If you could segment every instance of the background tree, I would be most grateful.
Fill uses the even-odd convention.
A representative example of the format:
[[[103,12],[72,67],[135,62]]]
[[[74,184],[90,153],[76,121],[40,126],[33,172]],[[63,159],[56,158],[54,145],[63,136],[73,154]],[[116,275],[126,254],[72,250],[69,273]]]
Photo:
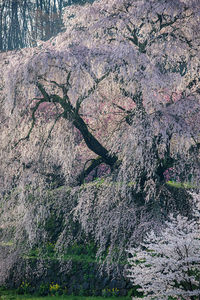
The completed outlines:
[[[0,3],[0,28],[1,44],[0,50],[4,51],[16,49],[33,46],[37,45],[37,40],[46,40],[61,31],[62,25],[62,16],[63,1],[58,0],[52,1],[39,1],[27,0],[23,1],[19,0],[5,0]]]
[[[62,17],[64,7],[74,4],[84,4],[84,1],[80,0],[76,1],[50,0],[5,0],[0,1],[0,51],[4,51],[23,48],[26,47],[32,47],[37,45],[38,41],[45,41],[58,34],[63,28]]]

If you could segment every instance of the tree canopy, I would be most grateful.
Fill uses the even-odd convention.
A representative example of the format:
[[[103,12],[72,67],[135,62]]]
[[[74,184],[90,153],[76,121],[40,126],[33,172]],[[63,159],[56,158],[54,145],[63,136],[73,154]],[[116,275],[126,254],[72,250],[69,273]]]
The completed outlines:
[[[111,166],[117,161],[121,161],[120,175],[124,176],[123,181],[132,180],[145,190],[146,186],[162,182],[164,171],[170,167],[174,167],[181,181],[188,180],[188,176],[192,176],[195,181],[199,174],[198,156],[199,144],[199,44],[198,26],[199,22],[198,7],[195,1],[187,2],[151,1],[147,3],[142,2],[116,1],[112,2],[100,1],[91,5],[87,4],[80,11],[75,5],[67,8],[64,19],[66,31],[55,38],[45,43],[39,48],[32,49],[11,54],[2,59],[2,69],[6,68],[4,93],[7,99],[3,105],[7,115],[25,109],[22,119],[28,125],[28,119],[33,119],[27,134],[28,139],[38,119],[36,115],[41,109],[41,104],[48,103],[51,108],[51,121],[45,121],[39,118],[45,128],[53,122],[49,133],[52,132],[58,121],[63,118],[75,126],[82,135],[87,147],[100,157],[99,163],[103,162]],[[112,136],[107,141],[106,125]],[[88,156],[85,152],[85,161],[96,158]],[[75,143],[75,148],[82,152],[81,147]],[[43,114],[48,115],[47,109],[43,107]],[[18,127],[17,131],[20,136],[22,132]]]

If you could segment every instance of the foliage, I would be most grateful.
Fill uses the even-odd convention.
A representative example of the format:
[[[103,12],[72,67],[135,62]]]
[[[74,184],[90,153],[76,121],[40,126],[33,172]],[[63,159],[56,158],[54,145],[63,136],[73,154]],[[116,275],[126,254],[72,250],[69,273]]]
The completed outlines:
[[[45,283],[41,283],[38,290],[37,290],[36,294],[39,296],[47,296],[49,293],[49,284]]]
[[[26,282],[27,281],[22,281],[22,282],[17,291],[19,294],[28,294],[30,291],[30,287],[31,289],[30,283]]]
[[[188,218],[179,215],[175,218],[170,216],[170,221],[165,224],[166,228],[157,235],[153,232],[149,233],[144,241],[139,248],[130,250],[131,258],[128,259],[131,266],[129,277],[136,284],[141,287],[137,289],[143,292],[146,299],[169,299],[175,297],[175,299],[182,297],[181,299],[198,299],[200,292],[200,238],[199,234],[200,226],[199,220],[188,220]]]

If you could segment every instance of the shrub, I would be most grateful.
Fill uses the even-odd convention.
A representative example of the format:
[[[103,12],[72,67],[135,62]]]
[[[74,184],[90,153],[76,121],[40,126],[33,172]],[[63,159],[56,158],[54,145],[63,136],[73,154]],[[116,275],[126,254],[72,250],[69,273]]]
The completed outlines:
[[[40,296],[47,296],[49,293],[49,284],[47,283],[41,283],[37,292],[37,295]]]
[[[56,283],[54,283],[52,282],[49,287],[50,294],[53,295],[58,295],[61,289],[60,285]]]

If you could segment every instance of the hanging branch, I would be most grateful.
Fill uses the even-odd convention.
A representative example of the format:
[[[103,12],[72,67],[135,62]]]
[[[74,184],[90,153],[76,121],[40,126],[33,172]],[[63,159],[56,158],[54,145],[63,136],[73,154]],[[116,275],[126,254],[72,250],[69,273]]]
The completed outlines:
[[[51,134],[58,120],[62,117],[62,113],[58,115],[55,119],[53,125],[52,125],[50,130],[49,131],[48,135],[45,141],[42,146],[42,148],[40,154],[41,155],[43,151],[46,144],[50,138],[51,136]]]
[[[103,159],[100,157],[95,158],[97,159],[93,159],[87,160],[85,164],[84,165],[83,171],[78,175],[77,180],[80,184],[83,184],[86,177],[97,167],[101,164],[103,163]],[[86,168],[85,170],[86,164],[89,162],[91,162],[89,166],[88,168],[87,166],[87,170]]]

